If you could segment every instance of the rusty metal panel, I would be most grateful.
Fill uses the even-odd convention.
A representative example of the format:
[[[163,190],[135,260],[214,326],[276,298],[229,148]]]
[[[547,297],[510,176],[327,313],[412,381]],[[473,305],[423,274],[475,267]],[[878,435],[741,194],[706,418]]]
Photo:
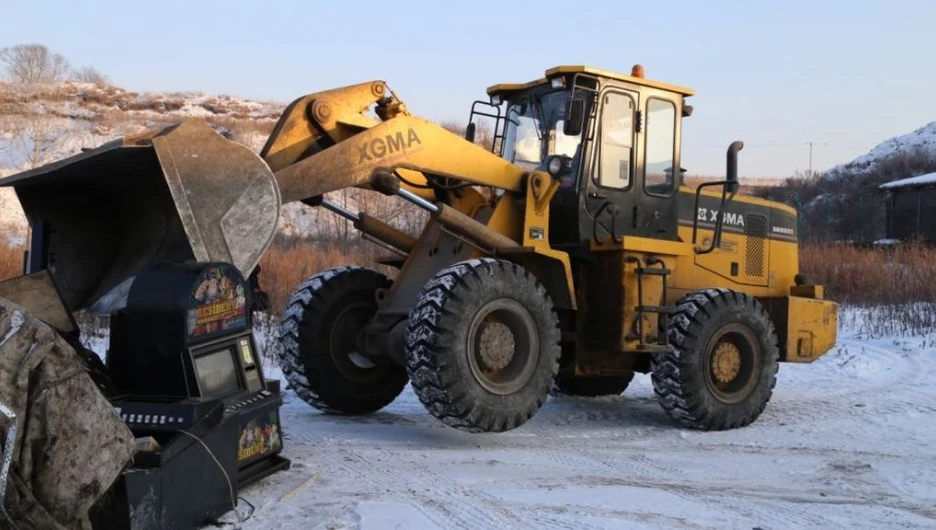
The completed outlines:
[[[67,334],[77,330],[77,326],[72,315],[64,306],[48,271],[40,271],[40,272],[7,280],[0,282],[0,297],[10,301],[21,306],[38,319],[58,330]]]

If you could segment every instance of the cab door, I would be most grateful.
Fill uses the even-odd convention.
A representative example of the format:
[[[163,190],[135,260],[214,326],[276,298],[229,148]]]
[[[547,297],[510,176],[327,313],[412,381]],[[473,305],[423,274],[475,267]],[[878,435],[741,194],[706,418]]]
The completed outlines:
[[[635,191],[635,202],[631,218],[633,224],[632,233],[637,236],[657,239],[674,240],[678,238],[678,214],[676,194],[680,180],[679,140],[681,123],[677,111],[677,100],[664,93],[647,92],[642,102],[641,113],[642,120],[638,135],[638,155],[641,162],[638,166],[640,186]]]
[[[580,226],[582,239],[593,238],[606,239],[610,236],[618,237],[632,233],[634,207],[635,207],[634,193],[638,162],[638,153],[636,147],[635,123],[639,101],[639,93],[613,87],[599,94],[598,120],[595,127],[592,154],[588,178],[583,179],[585,183],[584,217]]]

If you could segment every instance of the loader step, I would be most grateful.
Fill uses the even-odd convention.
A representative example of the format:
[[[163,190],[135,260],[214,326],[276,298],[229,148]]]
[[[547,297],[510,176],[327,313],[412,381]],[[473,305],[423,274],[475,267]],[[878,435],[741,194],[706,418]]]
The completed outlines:
[[[671,274],[671,270],[663,268],[657,268],[637,267],[635,273],[643,275],[666,276]]]
[[[675,308],[667,306],[638,306],[636,309],[637,312],[642,313],[652,313],[667,314],[671,314],[675,312]]]
[[[667,344],[646,344],[638,346],[638,353],[663,353],[671,351],[671,346]]]

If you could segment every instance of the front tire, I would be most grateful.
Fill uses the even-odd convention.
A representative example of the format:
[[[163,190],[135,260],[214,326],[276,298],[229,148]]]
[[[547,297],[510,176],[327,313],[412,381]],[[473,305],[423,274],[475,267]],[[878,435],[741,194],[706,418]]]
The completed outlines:
[[[765,308],[751,296],[726,289],[707,289],[688,294],[677,303],[677,311],[671,316],[669,331],[670,351],[654,354],[652,364],[652,382],[658,399],[668,416],[687,427],[705,430],[725,430],[747,426],[758,418],[770,400],[776,380],[779,352],[776,331]]]
[[[546,290],[527,270],[511,262],[486,258],[462,262],[441,271],[427,284],[410,315],[406,339],[408,371],[413,389],[428,411],[447,425],[457,429],[472,432],[502,432],[518,427],[531,418],[547,399],[557,373],[560,354],[558,319]]]
[[[293,294],[281,318],[280,357],[283,372],[290,386],[302,400],[327,413],[355,415],[374,412],[388,405],[401,393],[407,382],[406,370],[388,359],[379,362],[365,357],[358,352],[357,341],[359,332],[377,311],[376,290],[390,288],[391,282],[387,277],[377,272],[359,267],[340,267],[324,271],[311,277]]]

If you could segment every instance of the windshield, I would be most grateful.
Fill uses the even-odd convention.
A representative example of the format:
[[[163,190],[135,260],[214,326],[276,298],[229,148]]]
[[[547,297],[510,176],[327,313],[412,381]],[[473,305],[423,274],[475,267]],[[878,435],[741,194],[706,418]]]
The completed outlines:
[[[580,141],[579,137],[565,136],[563,132],[565,108],[569,93],[565,91],[558,91],[539,96],[511,102],[506,113],[507,122],[502,153],[503,158],[524,168],[545,170],[547,158],[554,155],[565,155],[573,158],[573,168],[577,166],[576,156]]]

